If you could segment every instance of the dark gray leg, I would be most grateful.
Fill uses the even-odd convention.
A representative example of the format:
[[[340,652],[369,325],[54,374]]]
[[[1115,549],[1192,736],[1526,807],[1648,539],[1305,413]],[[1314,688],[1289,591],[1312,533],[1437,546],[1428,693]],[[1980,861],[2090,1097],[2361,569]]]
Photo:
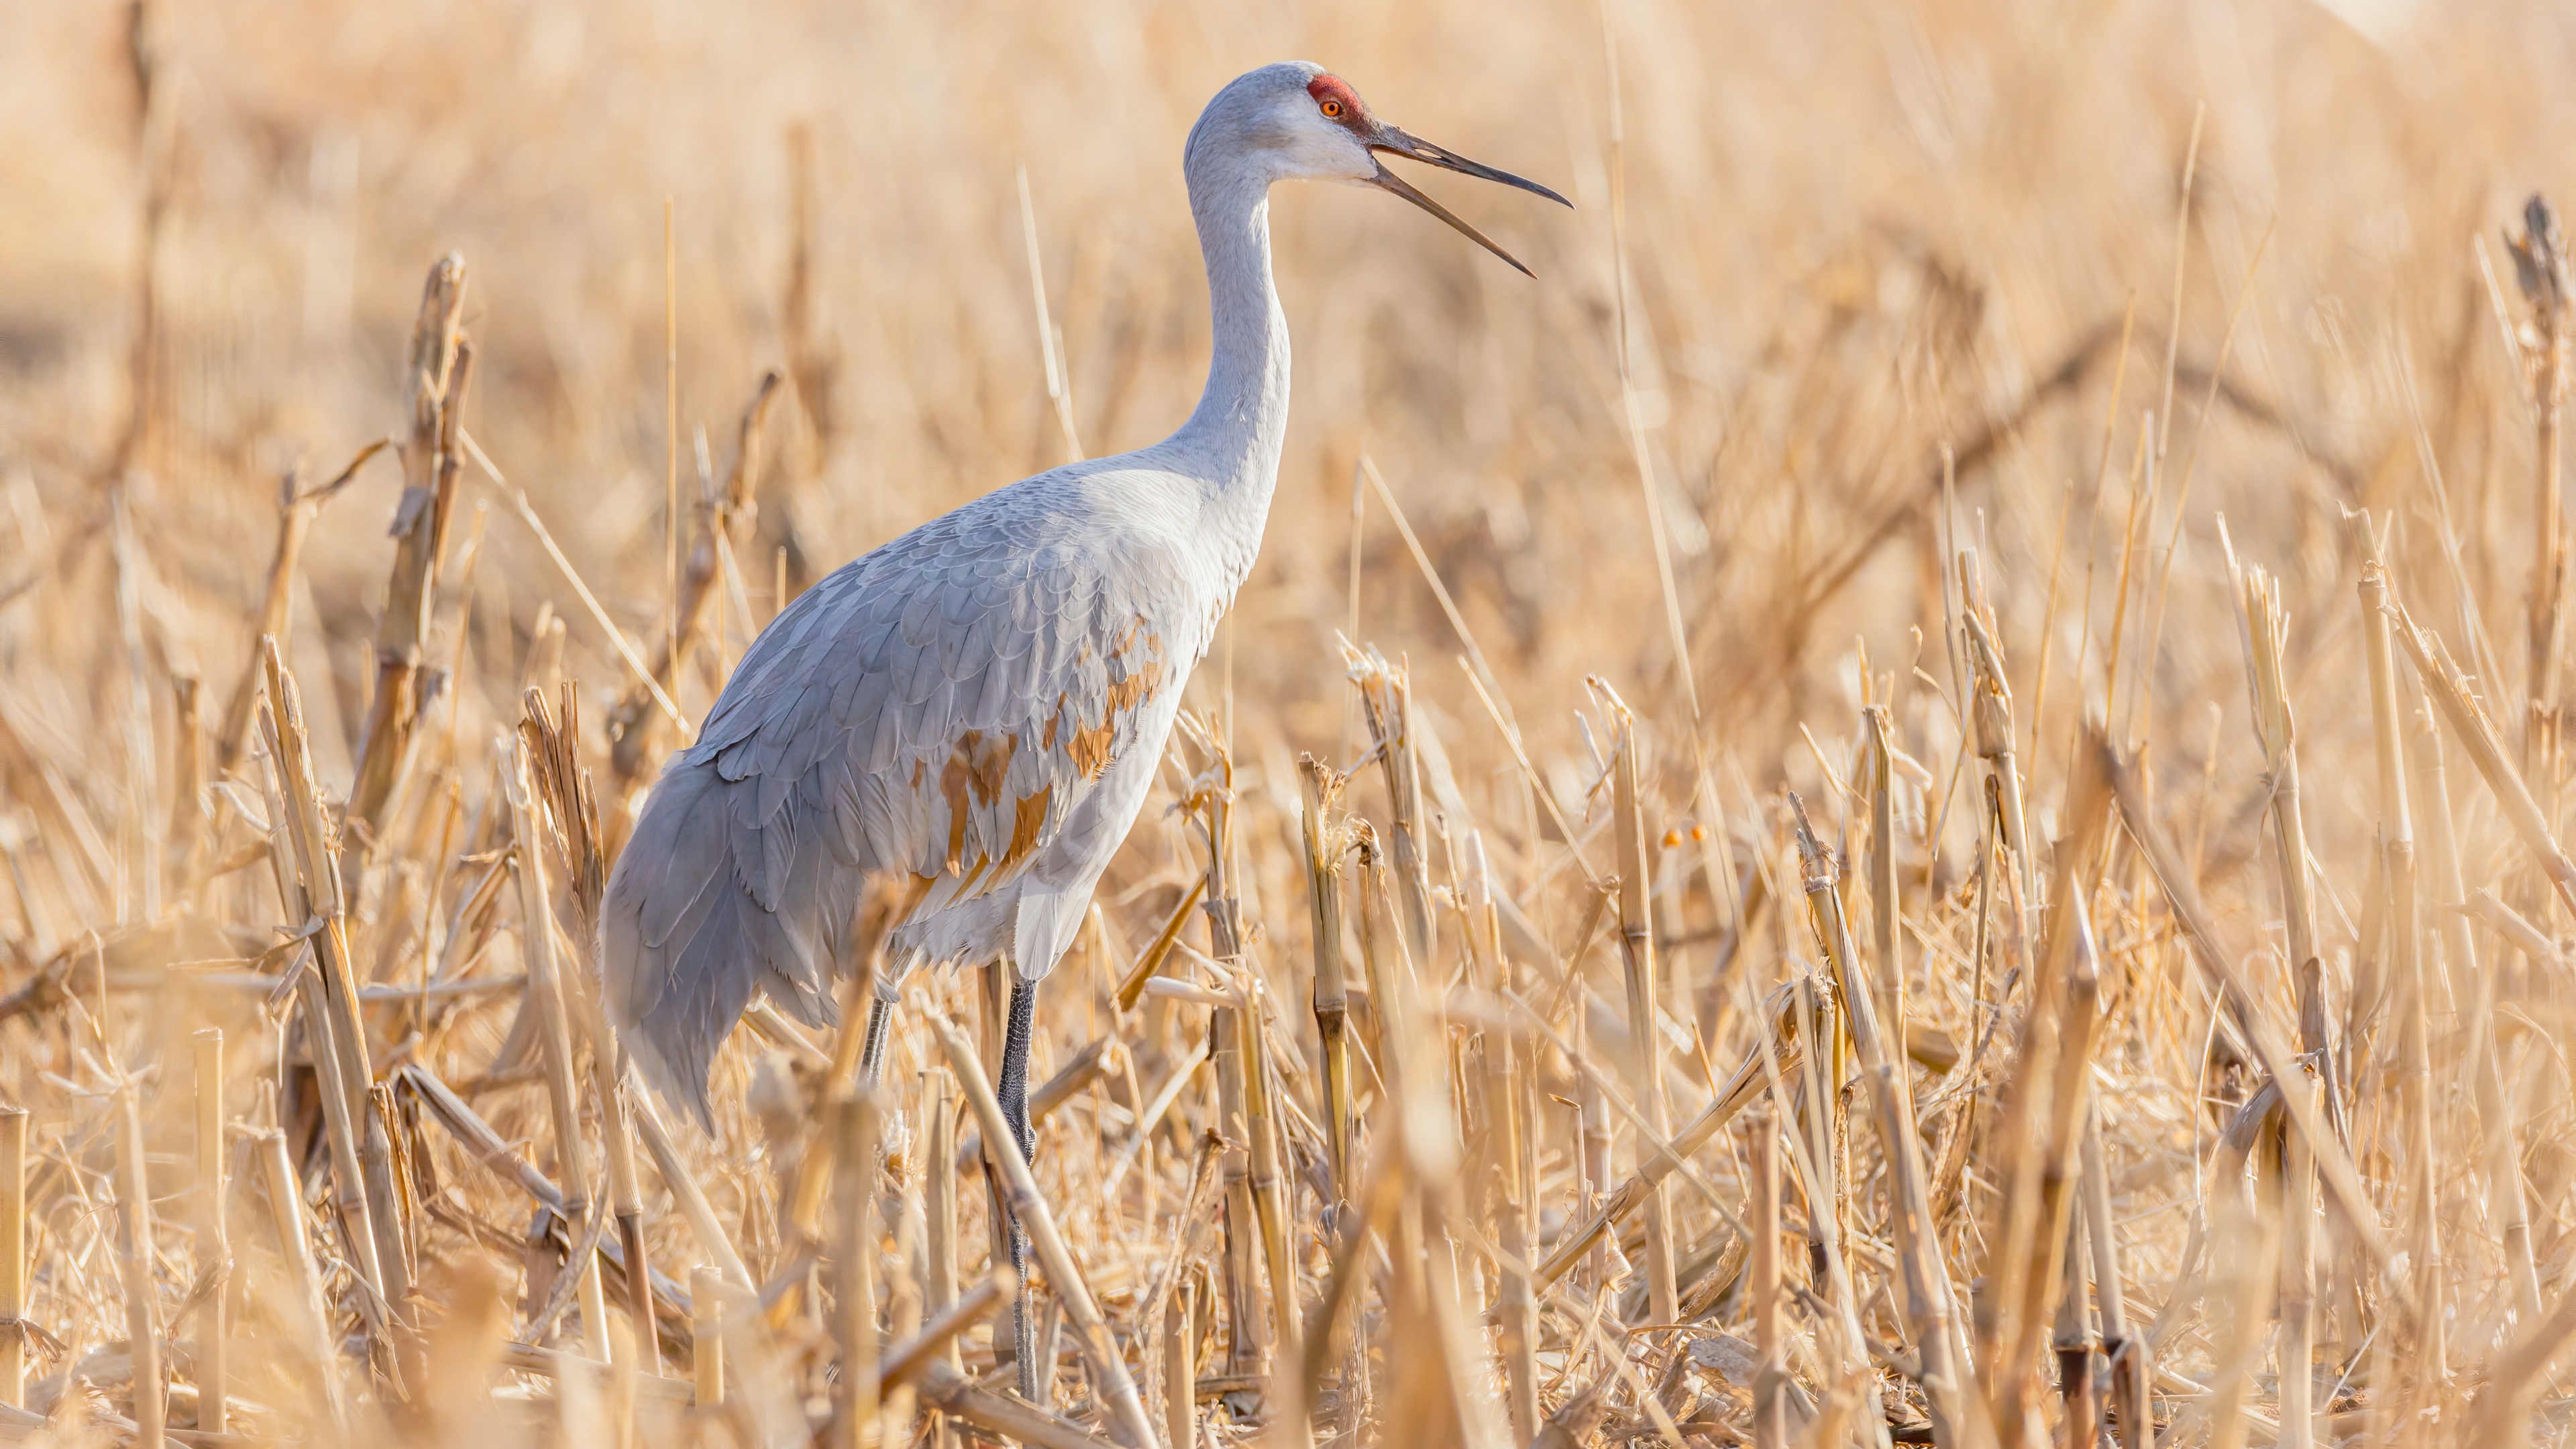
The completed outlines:
[[[860,1085],[871,1087],[878,1085],[881,1079],[882,1061],[889,1035],[892,1002],[876,996],[872,1001],[859,1073]]]
[[[998,1102],[1023,1161],[1033,1164],[1035,1142],[1027,1111],[1027,1086],[1035,992],[1033,985],[1014,978],[1009,1006],[1004,1049],[997,1087]],[[1015,1350],[1020,1396],[1031,1403],[1045,1405],[1042,1393],[1051,1386],[1053,1364],[1038,1364],[1034,1328],[1025,1291],[1014,1302]],[[1028,1241],[1025,1229],[1013,1213],[1008,1224],[1012,1265],[1025,1290]],[[1001,962],[991,969],[1012,970],[1010,963]]]

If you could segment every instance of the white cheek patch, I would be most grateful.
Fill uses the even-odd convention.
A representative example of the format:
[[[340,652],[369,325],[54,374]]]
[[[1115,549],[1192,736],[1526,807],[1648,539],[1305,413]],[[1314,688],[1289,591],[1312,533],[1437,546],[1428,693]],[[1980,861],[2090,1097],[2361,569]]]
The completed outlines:
[[[1295,173],[1313,179],[1363,182],[1375,174],[1376,163],[1364,145],[1348,132],[1317,114],[1311,127],[1305,130],[1290,153]]]

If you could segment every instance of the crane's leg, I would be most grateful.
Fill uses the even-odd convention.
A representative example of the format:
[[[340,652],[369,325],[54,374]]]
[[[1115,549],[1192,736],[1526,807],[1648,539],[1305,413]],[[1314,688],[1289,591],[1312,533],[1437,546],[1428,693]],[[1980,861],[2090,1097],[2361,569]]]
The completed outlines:
[[[889,1035],[892,1003],[881,996],[872,999],[859,1072],[859,1081],[862,1086],[873,1087],[880,1083],[883,1058]]]
[[[1028,1114],[1027,1090],[1035,991],[1034,985],[1017,979],[1015,970],[997,1091],[998,1102],[1023,1160],[1033,1167],[1035,1141]],[[1052,1365],[1038,1365],[1033,1322],[1025,1290],[1014,1299],[1014,1332],[1019,1394],[1030,1403],[1045,1405],[1041,1390],[1052,1383]],[[1014,1270],[1025,1289],[1028,1246],[1027,1233],[1014,1213],[1008,1222],[1010,1251]],[[993,969],[1013,970],[1007,961]]]

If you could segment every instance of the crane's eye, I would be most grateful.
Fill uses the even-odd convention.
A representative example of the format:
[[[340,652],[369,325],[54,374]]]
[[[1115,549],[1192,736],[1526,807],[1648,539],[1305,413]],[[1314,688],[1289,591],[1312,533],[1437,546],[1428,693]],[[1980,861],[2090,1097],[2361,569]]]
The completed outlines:
[[[1322,113],[1326,118],[1338,120],[1344,115],[1344,106],[1338,99],[1328,98],[1321,101],[1320,108]]]

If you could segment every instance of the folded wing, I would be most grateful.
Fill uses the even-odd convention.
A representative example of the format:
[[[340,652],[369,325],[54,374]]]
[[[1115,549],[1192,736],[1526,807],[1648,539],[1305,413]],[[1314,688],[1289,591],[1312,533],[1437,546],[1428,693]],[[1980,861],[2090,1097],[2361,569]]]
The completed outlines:
[[[1199,641],[1171,636],[1198,623],[1179,562],[1133,545],[1108,558],[1020,501],[1021,508],[968,506],[843,568],[797,598],[753,644],[692,745],[667,764],[612,875],[602,922],[602,981],[623,1038],[652,1083],[704,1115],[708,1063],[756,992],[811,1026],[835,1020],[831,978],[869,877],[910,877],[921,893],[913,920],[1010,888],[1055,844],[1065,822],[1137,737],[1155,702],[1180,685]]]

